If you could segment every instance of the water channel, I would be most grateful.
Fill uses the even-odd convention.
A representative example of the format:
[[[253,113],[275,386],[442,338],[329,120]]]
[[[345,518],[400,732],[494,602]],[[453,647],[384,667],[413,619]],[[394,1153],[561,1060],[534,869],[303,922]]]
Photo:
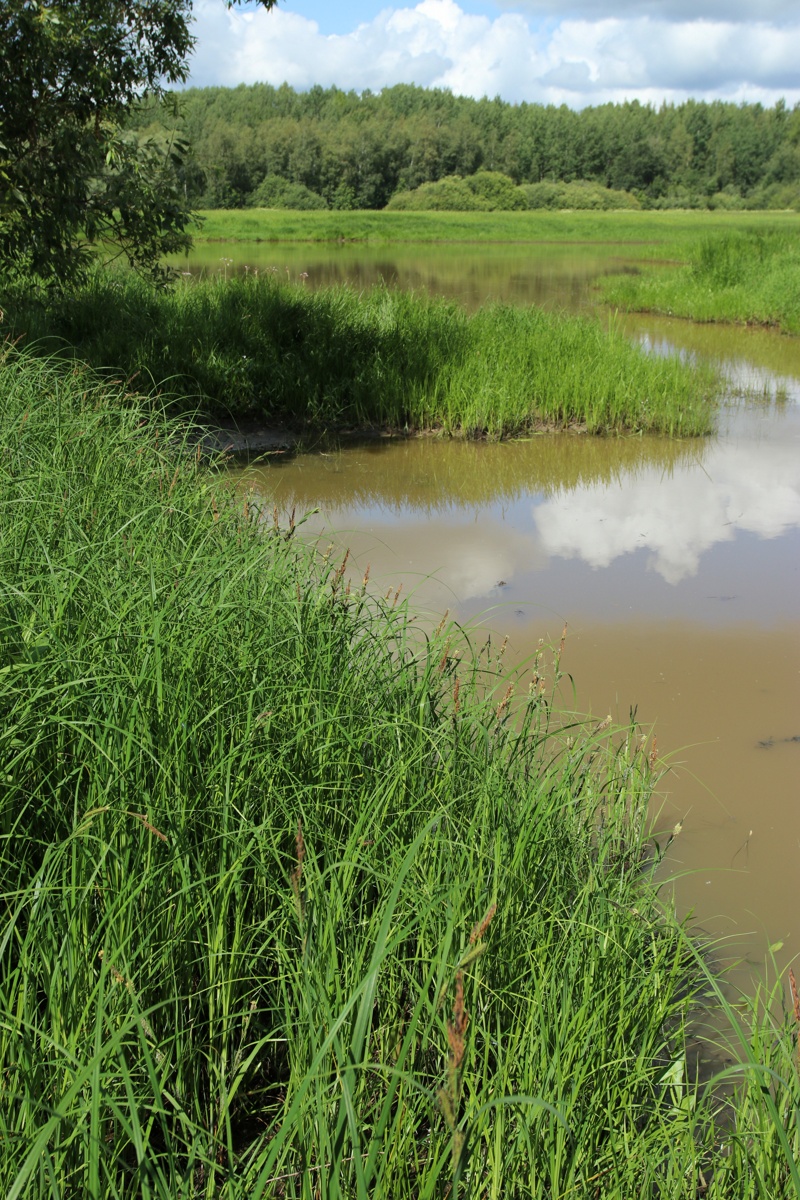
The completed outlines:
[[[569,635],[562,665],[575,679],[577,709],[626,721],[633,706],[645,727],[653,725],[670,768],[661,785],[659,824],[666,829],[683,822],[668,861],[680,908],[713,934],[728,939],[728,954],[758,969],[774,944],[782,967],[800,950],[800,929],[792,906],[800,836],[800,340],[762,332],[636,316],[625,321],[629,333],[658,354],[670,348],[720,361],[735,387],[748,387],[749,399],[733,399],[721,414],[718,435],[698,442],[549,435],[500,444],[467,444],[431,438],[374,442],[333,453],[302,455],[252,470],[252,479],[284,509],[319,510],[304,528],[351,550],[356,565],[385,587],[402,585],[414,605],[508,637],[518,661],[532,654],[541,638],[557,641],[566,621]],[[635,266],[635,248],[616,246],[391,247],[217,246],[204,248],[208,270],[276,269],[295,277],[305,272],[308,286],[334,281],[422,287],[456,297],[472,308],[488,298],[582,309],[594,303],[592,284],[600,272]]]

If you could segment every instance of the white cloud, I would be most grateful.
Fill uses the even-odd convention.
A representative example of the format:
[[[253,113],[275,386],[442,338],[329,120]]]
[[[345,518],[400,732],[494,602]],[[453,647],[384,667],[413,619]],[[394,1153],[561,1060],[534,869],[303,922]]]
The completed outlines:
[[[800,90],[800,70],[798,54],[800,26],[794,39],[784,30],[764,25],[746,25],[705,20],[674,23],[641,18],[632,20],[608,19],[596,22],[564,20],[552,36],[549,52],[562,61],[568,57],[594,66],[593,80],[596,88],[639,93],[641,89],[683,90],[694,95],[746,86],[781,91]]]
[[[754,0],[561,0],[559,7],[561,17],[578,16],[599,19],[612,15],[616,17],[646,16],[665,21],[692,21],[705,18],[722,22],[739,21],[754,21]],[[791,22],[797,20],[797,0],[758,0],[757,20],[761,22]],[[553,16],[554,0],[498,0],[499,6],[544,17]]]
[[[643,102],[717,97],[772,103],[781,95],[790,103],[800,101],[800,27],[795,4],[761,2],[758,21],[733,19],[744,6],[707,0],[632,1],[614,6],[615,16],[604,15],[608,0],[579,0],[574,14],[536,29],[521,12],[507,12],[493,18],[465,13],[454,0],[425,0],[413,6],[388,7],[346,34],[323,34],[317,23],[283,8],[250,12],[227,10],[220,0],[198,0],[195,10],[198,44],[192,66],[192,83],[233,85],[261,81],[304,89],[316,84],[373,91],[400,82],[449,88],[457,94],[579,105],[639,97]],[[528,12],[546,10],[539,0],[528,0]]]

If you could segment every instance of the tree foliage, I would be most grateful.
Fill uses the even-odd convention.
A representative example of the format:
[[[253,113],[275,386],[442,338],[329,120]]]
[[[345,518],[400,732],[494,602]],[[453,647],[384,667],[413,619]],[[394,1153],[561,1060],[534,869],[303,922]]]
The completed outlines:
[[[457,97],[447,91],[400,84],[377,93],[315,87],[306,92],[258,84],[233,88],[188,89],[183,95],[181,117],[176,127],[154,107],[137,111],[135,121],[139,131],[177,128],[192,144],[192,159],[180,169],[189,197],[200,207],[239,207],[260,202],[261,195],[287,195],[280,181],[301,185],[321,198],[328,207],[384,208],[393,196],[442,181],[442,187],[416,198],[422,204],[448,203],[483,208],[485,199],[459,181],[499,173],[522,185],[587,181],[618,196],[633,192],[643,207],[755,207],[800,205],[800,107],[691,101],[654,108],[636,101],[575,110],[565,107]],[[600,206],[611,198],[603,193],[591,205]],[[585,188],[576,198],[588,201]]]
[[[163,99],[167,86],[186,80],[193,39],[190,30],[191,0],[0,0],[0,45],[2,49],[2,82],[0,88],[0,256],[4,268],[62,282],[78,278],[85,270],[91,244],[108,242],[146,272],[157,273],[161,256],[186,244],[191,199],[180,183],[180,166],[186,147],[180,136],[157,131],[145,136],[127,122],[133,107],[144,97]],[[262,0],[270,8],[275,0]]]

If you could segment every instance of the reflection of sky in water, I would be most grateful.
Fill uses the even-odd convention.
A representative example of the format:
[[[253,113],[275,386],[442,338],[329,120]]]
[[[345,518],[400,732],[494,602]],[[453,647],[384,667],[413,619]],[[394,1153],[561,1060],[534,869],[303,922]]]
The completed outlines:
[[[743,407],[730,413],[725,434],[707,445],[703,459],[665,471],[653,464],[614,482],[582,483],[549,496],[524,492],[511,501],[457,506],[425,516],[411,507],[383,506],[374,496],[368,504],[328,508],[314,521],[318,528],[337,531],[337,539],[347,543],[363,566],[368,560],[379,578],[404,579],[421,604],[436,608],[457,603],[466,616],[498,604],[522,620],[532,606],[559,619],[577,611],[590,612],[599,619],[628,619],[632,616],[683,617],[713,625],[745,620],[761,623],[800,616],[800,406],[790,404],[784,409]]]
[[[800,401],[800,379],[792,375],[783,375],[765,366],[761,366],[744,358],[733,358],[726,355],[722,359],[712,356],[735,392],[742,392],[746,394],[773,398],[777,395],[783,395],[795,401]],[[635,339],[644,350],[658,357],[678,356],[682,361],[695,362],[704,357],[697,349],[676,345],[674,327],[667,335],[656,335],[646,331],[635,334]]]
[[[702,555],[719,542],[731,542],[740,530],[770,540],[800,526],[800,438],[796,413],[774,425],[775,436],[761,439],[726,439],[709,448],[702,465],[661,479],[655,472],[621,487],[581,487],[536,507],[534,518],[541,543],[549,554],[580,558],[594,567],[607,567],[620,556],[642,549],[649,551],[648,564],[672,585],[698,572]]]

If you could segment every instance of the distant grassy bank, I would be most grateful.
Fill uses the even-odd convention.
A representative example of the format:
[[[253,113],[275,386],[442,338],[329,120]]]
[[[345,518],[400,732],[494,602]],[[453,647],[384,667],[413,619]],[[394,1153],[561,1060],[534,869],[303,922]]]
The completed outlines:
[[[737,225],[735,229],[700,239],[690,250],[688,263],[676,268],[600,280],[599,284],[605,302],[629,311],[645,311],[690,318],[696,321],[719,321],[774,326],[790,333],[800,333],[800,229],[790,227],[781,232],[773,229],[742,228]]]
[[[648,356],[608,323],[509,306],[489,306],[470,316],[454,303],[382,288],[359,294],[346,286],[313,290],[274,277],[198,280],[157,293],[130,274],[98,273],[87,287],[73,295],[36,304],[22,296],[6,305],[5,328],[10,335],[53,349],[61,338],[68,348],[93,365],[154,381],[185,406],[198,406],[217,419],[254,419],[285,424],[300,432],[377,427],[414,431],[438,429],[454,435],[500,437],[540,427],[578,427],[590,432],[641,431],[670,434],[703,434],[712,428],[718,381],[713,372],[670,358]]]
[[[646,845],[647,805],[659,771],[654,746],[637,731],[577,720],[557,706],[562,649],[542,650],[523,675],[505,676],[498,648],[475,648],[451,625],[425,637],[404,605],[372,600],[365,584],[348,585],[347,563],[329,562],[199,463],[184,432],[131,390],[100,382],[85,368],[7,351],[0,360],[0,945],[0,1193],[32,1200],[81,1195],[97,1200],[414,1199],[478,1195],[500,1200],[612,1200],[637,1196],[724,1200],[789,1196],[797,1183],[799,1089],[791,1027],[753,1003],[752,1026],[735,1052],[749,1065],[724,1106],[695,1086],[686,1020],[714,982],[692,942],[655,890]]]
[[[611,241],[681,246],[706,233],[736,230],[780,230],[800,232],[800,213],[745,213],[672,211],[656,212],[537,211],[527,212],[301,212],[273,209],[248,210],[209,210],[201,212],[202,225],[195,235],[195,240],[282,241],[327,241],[348,240],[380,243],[453,241],[462,242]]]

